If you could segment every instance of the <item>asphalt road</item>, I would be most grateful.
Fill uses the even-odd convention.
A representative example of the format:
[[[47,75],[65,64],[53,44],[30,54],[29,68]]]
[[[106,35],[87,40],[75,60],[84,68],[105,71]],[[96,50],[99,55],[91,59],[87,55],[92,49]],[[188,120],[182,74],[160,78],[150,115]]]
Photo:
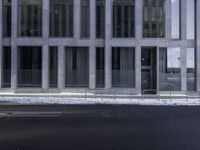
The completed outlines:
[[[200,150],[200,107],[167,107],[121,106],[108,106],[100,105],[98,106],[0,106],[0,150]]]

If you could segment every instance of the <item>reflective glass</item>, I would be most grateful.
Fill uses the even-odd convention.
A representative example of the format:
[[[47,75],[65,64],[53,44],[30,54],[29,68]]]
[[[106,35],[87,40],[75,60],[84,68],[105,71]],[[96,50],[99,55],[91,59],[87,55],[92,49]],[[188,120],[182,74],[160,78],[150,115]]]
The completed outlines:
[[[160,48],[159,54],[160,53],[159,59],[159,63],[160,81],[160,91],[180,91],[181,89],[181,52],[180,48]]]
[[[49,54],[49,81],[50,87],[57,87],[58,81],[58,48],[56,47],[50,47]]]
[[[114,47],[116,48],[112,48],[112,83],[113,87],[135,87],[135,49],[133,48],[123,47]]]
[[[50,0],[50,36],[55,37],[72,37],[73,35],[73,0]]]
[[[3,25],[3,36],[6,37],[10,37],[11,35],[11,0],[3,0],[3,23],[2,21]]]
[[[105,33],[105,0],[96,0],[96,37],[99,38],[103,38]]]
[[[81,37],[84,38],[89,38],[90,36],[90,0],[81,0]]]
[[[135,1],[133,0],[113,0],[113,37],[134,37],[135,35]]]
[[[29,36],[27,37],[41,36],[42,34],[42,0],[19,0],[19,6],[18,23],[18,35],[21,36]]]
[[[191,40],[195,39],[195,0],[187,0],[187,39],[193,39]]]
[[[104,54],[105,56],[104,48],[97,48],[96,51],[96,86],[99,87],[104,87],[105,85],[105,58]]]
[[[89,85],[89,52],[88,48],[82,47],[66,47],[65,56],[65,72],[66,70],[65,77],[66,87],[88,87]]]
[[[147,37],[162,38],[165,36],[165,0],[144,0],[143,7],[143,37]]]
[[[172,24],[171,23],[172,29],[172,39],[179,39],[180,37],[180,1],[178,0],[171,0],[172,10],[171,22]]]
[[[18,56],[18,86],[21,87],[41,87],[41,83],[42,65],[42,53],[41,47],[19,47]]]
[[[194,91],[196,89],[195,86],[195,72],[196,74],[195,65],[195,49],[193,48],[187,48],[187,90],[190,91]]]

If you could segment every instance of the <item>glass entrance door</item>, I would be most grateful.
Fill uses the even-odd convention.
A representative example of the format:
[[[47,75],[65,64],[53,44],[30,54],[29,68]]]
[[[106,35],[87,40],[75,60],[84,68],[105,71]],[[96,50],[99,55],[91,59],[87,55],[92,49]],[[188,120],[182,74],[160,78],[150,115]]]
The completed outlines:
[[[157,51],[156,53],[157,49],[156,47],[142,47],[142,51],[141,64],[142,65],[141,72],[142,86],[141,84],[142,89],[142,93],[147,94],[156,94],[157,92]]]

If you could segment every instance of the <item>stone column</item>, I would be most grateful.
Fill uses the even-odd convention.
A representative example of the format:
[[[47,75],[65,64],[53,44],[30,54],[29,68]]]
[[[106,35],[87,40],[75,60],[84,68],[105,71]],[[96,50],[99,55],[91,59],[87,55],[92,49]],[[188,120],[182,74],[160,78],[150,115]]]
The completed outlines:
[[[184,91],[188,90],[187,89],[187,64],[186,59],[187,61],[186,47],[181,47],[181,88],[182,86],[181,90]],[[183,42],[188,43],[186,42],[187,38],[187,33],[186,35],[187,31],[187,19],[186,21],[187,16],[186,7],[187,3],[186,5],[187,0],[182,0],[181,3],[181,37],[183,41]]]
[[[42,86],[43,90],[47,90],[49,87],[49,49],[48,45],[43,45],[42,50]]]
[[[17,74],[18,70],[18,65],[16,64],[18,64],[17,60],[18,50],[16,43],[17,35],[17,31],[18,23],[17,25],[18,20],[17,22],[18,14],[18,0],[12,0],[12,7],[11,11],[12,9],[11,26],[11,87],[14,92],[17,87],[17,81],[18,75],[17,77],[18,73]]]
[[[74,37],[75,39],[79,39],[80,37],[80,5],[81,1],[79,0],[74,0]]]
[[[108,89],[112,87],[112,60],[111,49],[111,45],[110,42],[111,44],[112,31],[111,33],[112,27],[111,28],[112,22],[111,24],[112,16],[112,0],[106,0],[105,3],[105,88]]]
[[[65,87],[65,47],[63,45],[59,45],[58,50],[58,88],[62,91]]]
[[[187,53],[186,49],[188,49],[186,47],[182,47],[181,50],[181,88],[182,86],[181,90],[184,91],[188,90],[187,89],[187,54],[185,53]]]
[[[2,17],[2,13],[0,13],[0,21],[1,19],[0,24],[0,61],[1,59],[0,64],[0,88],[2,88],[2,75],[3,71],[2,73],[3,68],[2,63],[2,50],[3,52],[2,39],[3,34],[2,30],[3,32],[2,28],[3,24]],[[3,10],[3,7],[2,0],[0,2],[0,10]]]
[[[48,45],[49,31],[49,0],[45,0],[41,1],[43,2],[42,8],[43,6],[42,13],[42,30],[43,34],[42,34],[43,36],[42,41],[43,39],[42,55],[42,86],[43,90],[47,90],[49,87],[49,49]]]
[[[196,85],[197,91],[200,91],[200,8],[199,10],[200,6],[200,0],[196,0],[196,73],[197,71],[196,76]]]
[[[89,50],[89,88],[91,89],[95,89],[96,85],[96,49],[95,45],[96,29],[96,1],[94,0],[90,0],[90,36],[91,44]]]
[[[137,14],[136,12],[135,19],[135,31],[136,35],[135,35],[137,42],[137,46],[135,48],[135,69],[136,67],[135,72],[136,89],[138,94],[142,93],[141,92],[141,47],[140,43],[142,38],[142,17],[143,19],[142,14],[143,14],[142,9],[143,11],[142,5],[142,1],[140,0],[136,0],[135,3],[135,7]]]

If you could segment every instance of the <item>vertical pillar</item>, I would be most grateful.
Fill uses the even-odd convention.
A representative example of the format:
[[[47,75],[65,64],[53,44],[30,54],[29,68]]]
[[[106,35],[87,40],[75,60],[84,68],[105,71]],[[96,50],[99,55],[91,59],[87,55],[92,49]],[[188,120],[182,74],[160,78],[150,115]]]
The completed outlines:
[[[136,66],[135,73],[136,89],[138,94],[141,93],[141,48],[140,44],[142,37],[142,17],[143,19],[142,14],[143,14],[142,11],[143,10],[142,5],[142,1],[140,0],[136,0],[135,3],[135,7],[137,14],[136,12],[135,19],[135,33],[137,34],[135,34],[137,42],[137,45],[135,49],[135,68]]]
[[[166,27],[165,32],[167,40],[170,41],[171,40],[171,36],[172,30],[171,26],[172,22],[171,24],[172,19],[171,14],[172,16],[171,11],[171,0],[166,0],[165,3],[166,8],[165,6],[166,10]]]
[[[43,39],[42,55],[42,86],[43,90],[47,90],[49,87],[49,50],[48,46],[49,30],[49,0],[43,0],[42,7],[43,7],[42,12],[42,32],[43,37],[42,41]]]
[[[65,87],[65,49],[63,45],[59,45],[58,50],[58,88],[62,91]]]
[[[90,35],[91,45],[89,49],[89,88],[91,89],[95,89],[96,85],[96,50],[95,45],[96,29],[96,1],[94,0],[90,0]]]
[[[3,71],[2,66],[3,68],[2,63],[2,53],[3,49],[2,42],[2,37],[3,33],[2,30],[3,32],[2,28],[3,24],[3,20],[2,15],[4,14],[0,13],[0,89],[2,86],[2,72],[3,74],[2,69]],[[0,2],[0,10],[4,10],[3,9],[3,7],[2,0]],[[2,12],[4,11],[0,11]]]
[[[42,50],[42,86],[43,90],[47,90],[49,87],[49,50],[48,45],[43,45]]]
[[[135,74],[136,88],[138,94],[141,93],[141,47],[139,46],[138,45],[135,49],[135,59],[136,65]]]
[[[182,47],[181,50],[181,88],[182,86],[181,90],[184,91],[188,90],[187,89],[187,56],[186,51],[187,53],[186,49],[188,49],[186,47]]]
[[[200,0],[196,0],[196,85],[197,91],[200,91],[200,8],[199,10],[200,6]]]
[[[79,0],[74,0],[74,37],[75,39],[79,39],[80,37],[80,5],[81,1]]]
[[[11,24],[11,87],[14,92],[17,87],[17,80],[18,76],[16,75],[18,75],[17,70],[18,72],[18,67],[17,63],[18,65],[17,59],[18,51],[16,43],[17,35],[17,31],[18,23],[17,25],[18,11],[18,0],[12,0],[12,10],[11,8],[12,13],[10,14],[12,14],[11,21],[12,19]]]
[[[112,64],[111,47],[111,30],[112,30],[111,26],[112,22],[111,24],[112,16],[111,17],[112,12],[112,0],[106,0],[105,3],[105,88],[107,88],[108,89],[112,87]]]
[[[187,61],[186,47],[181,47],[181,88],[182,86],[181,90],[184,91],[188,90],[187,89],[187,64],[186,59]],[[182,40],[186,42],[187,38],[186,35],[187,37],[187,22],[186,17],[187,19],[187,14],[186,10],[187,0],[181,0],[181,36]]]

